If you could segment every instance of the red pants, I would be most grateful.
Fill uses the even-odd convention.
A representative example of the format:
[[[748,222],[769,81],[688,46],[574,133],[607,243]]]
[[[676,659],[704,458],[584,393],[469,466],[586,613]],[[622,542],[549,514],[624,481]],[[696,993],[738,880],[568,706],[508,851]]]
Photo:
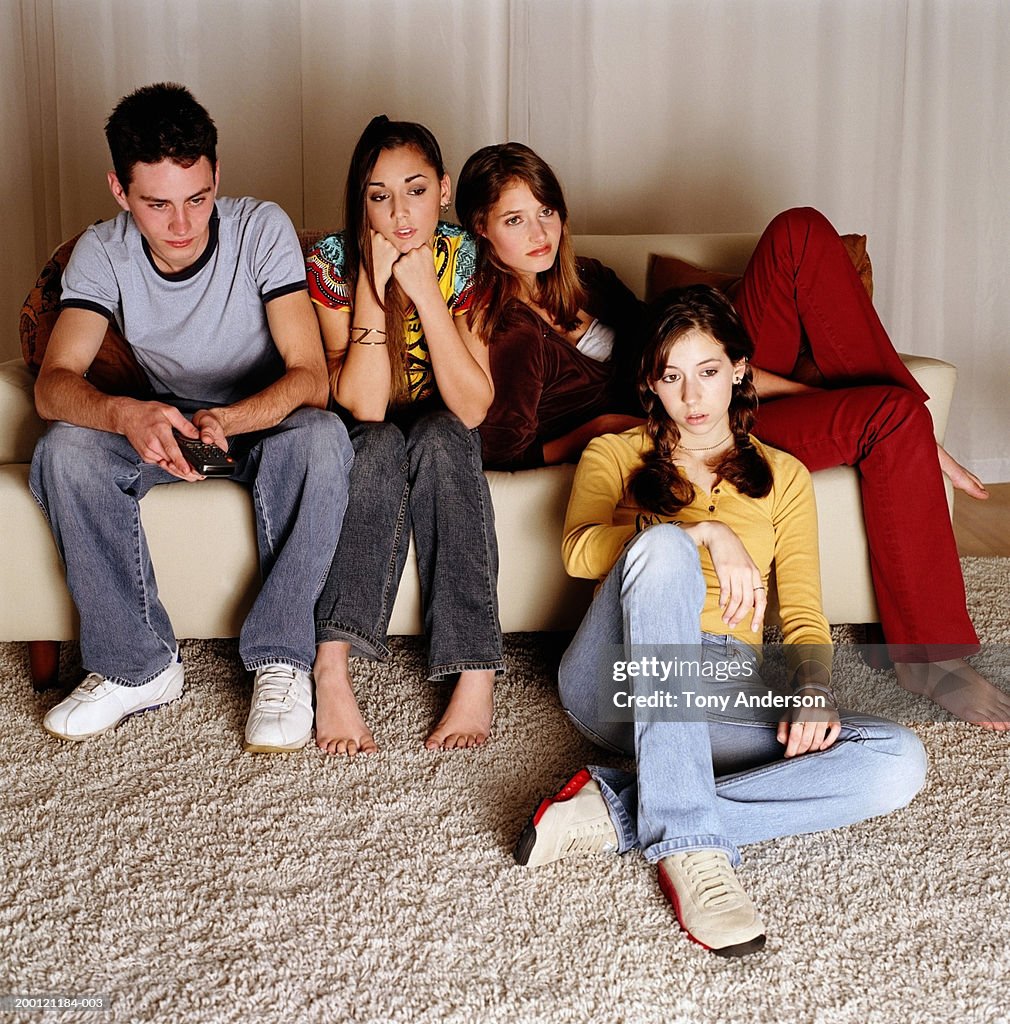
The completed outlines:
[[[884,634],[893,660],[923,662],[963,656],[977,650],[977,637],[966,609],[965,592],[929,414],[923,403],[928,397],[899,359],[834,228],[814,209],[794,209],[778,215],[767,227],[744,274],[736,305],[755,343],[754,365],[788,378],[792,372],[804,338],[829,390],[771,400],[761,405],[754,433],[761,439],[798,457],[811,471],[842,464],[855,467],[859,473],[872,576]]]

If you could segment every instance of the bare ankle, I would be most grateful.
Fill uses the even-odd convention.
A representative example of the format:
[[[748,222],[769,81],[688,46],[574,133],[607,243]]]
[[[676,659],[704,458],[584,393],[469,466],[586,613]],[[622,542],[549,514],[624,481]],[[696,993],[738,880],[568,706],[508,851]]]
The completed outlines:
[[[328,641],[317,645],[315,661],[313,667],[313,675],[317,684],[322,683],[326,686],[330,686],[336,681],[343,681],[350,685],[350,644],[339,641]]]
[[[916,694],[928,696],[929,663],[908,663],[894,662],[894,668],[898,683],[903,689]]]
[[[429,749],[454,749],[467,748],[483,744],[490,736],[493,713],[494,670],[472,670],[461,673],[444,714],[424,744]]]
[[[979,674],[972,666],[962,659],[925,663],[895,663],[895,669],[899,684],[908,691],[928,698],[961,720],[1000,732],[1010,730],[1010,697]]]

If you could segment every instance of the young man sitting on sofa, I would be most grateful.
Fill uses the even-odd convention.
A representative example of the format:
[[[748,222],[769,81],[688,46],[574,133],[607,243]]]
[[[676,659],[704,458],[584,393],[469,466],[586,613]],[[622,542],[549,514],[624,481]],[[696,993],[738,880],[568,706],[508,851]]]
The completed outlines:
[[[108,184],[123,213],[84,232],[64,273],[61,311],[48,345],[34,392],[39,415],[53,422],[34,450],[30,487],[50,522],[79,615],[82,660],[89,675],[45,716],[45,729],[64,739],[81,740],[113,729],[124,717],[168,703],[182,694],[184,670],[172,626],[160,602],[137,503],[155,484],[204,480],[204,463],[187,461],[179,435],[228,452],[231,477],[253,489],[263,584],[240,634],[240,654],[256,680],[244,739],[248,750],[291,750],[305,745],[312,729],[310,669],[314,658],[314,604],[332,556],[346,503],[351,447],[341,419],[327,411],[327,375],[320,338],[307,292],[301,252],[292,223],[276,205],[251,199],[218,199],[217,129],[206,111],[183,86],[158,83],[121,99],[105,126],[114,166]],[[85,378],[111,322],[118,324],[151,385],[151,398],[114,397],[99,391]]]

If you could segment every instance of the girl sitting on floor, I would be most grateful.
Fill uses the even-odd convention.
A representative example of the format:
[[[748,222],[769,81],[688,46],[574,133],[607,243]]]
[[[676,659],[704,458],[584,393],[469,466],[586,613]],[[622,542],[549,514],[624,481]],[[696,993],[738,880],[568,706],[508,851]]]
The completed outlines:
[[[626,852],[637,847],[658,868],[659,882],[689,937],[720,955],[744,955],[764,946],[765,926],[735,875],[739,845],[845,825],[904,806],[920,790],[927,766],[922,745],[911,731],[882,719],[838,710],[830,688],[831,640],[820,602],[816,513],[810,475],[798,460],[752,437],[756,399],[748,360],[754,349],[740,318],[723,295],[700,285],[679,294],[660,308],[657,328],[645,354],[639,385],[649,417],[645,426],[591,440],[577,468],[564,531],[563,555],[571,575],[604,580],[559,667],[560,700],[576,727],[604,749],[636,759],[637,773],[595,766],[580,771],[532,816],[517,844],[516,860],[535,866],[580,852]],[[779,721],[764,721],[736,703],[736,694],[767,695],[758,677],[767,587],[773,567],[795,704]],[[695,667],[615,682],[615,659],[647,664],[650,657]],[[730,696],[725,709],[691,720],[687,692]]]

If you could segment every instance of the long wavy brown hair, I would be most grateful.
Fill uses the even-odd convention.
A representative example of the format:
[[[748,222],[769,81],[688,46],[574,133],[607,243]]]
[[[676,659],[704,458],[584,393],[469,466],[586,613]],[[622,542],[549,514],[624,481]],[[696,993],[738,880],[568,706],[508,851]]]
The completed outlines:
[[[563,225],[556,260],[549,269],[537,275],[536,292],[531,298],[546,311],[552,322],[565,330],[573,330],[578,324],[578,313],[585,299],[567,226],[568,211],[559,181],[550,166],[530,148],[519,143],[510,142],[482,148],[468,158],[458,178],[455,203],[456,212],[463,227],[477,237],[479,254],[476,289],[479,300],[472,305],[468,320],[471,329],[481,338],[489,339],[495,330],[507,322],[509,306],[513,299],[522,301],[520,282],[514,271],[501,261],[485,235],[489,214],[505,189],[516,184],[526,184],[538,202],[556,211]]]
[[[631,496],[645,510],[671,516],[695,499],[694,485],[678,471],[673,457],[682,436],[652,387],[664,374],[672,348],[689,332],[700,331],[719,343],[732,363],[752,357],[754,347],[740,316],[722,293],[708,286],[698,285],[665,293],[653,305],[654,329],[645,349],[638,377],[639,394],[647,414],[646,430],[655,445],[630,483]],[[734,386],[728,412],[734,443],[711,467],[720,479],[732,484],[742,493],[756,499],[769,494],[773,480],[769,464],[753,444],[749,434],[755,419],[758,402],[748,361],[741,383]]]

